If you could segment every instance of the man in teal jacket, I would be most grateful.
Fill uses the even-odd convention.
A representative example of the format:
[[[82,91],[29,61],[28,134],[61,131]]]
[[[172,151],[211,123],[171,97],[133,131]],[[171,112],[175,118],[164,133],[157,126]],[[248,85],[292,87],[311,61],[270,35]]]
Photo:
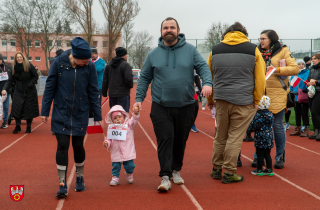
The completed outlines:
[[[101,105],[102,93],[102,86],[104,70],[106,64],[104,60],[99,57],[98,52],[96,47],[92,46],[91,48],[92,52],[92,61],[95,65],[97,73],[99,89],[100,99],[100,103]]]
[[[151,91],[152,99],[152,106],[150,115],[157,139],[158,149],[158,157],[160,164],[160,171],[159,176],[163,178],[161,184],[158,188],[159,192],[167,192],[171,187],[170,179],[172,176],[174,184],[184,184],[184,180],[180,176],[179,172],[182,167],[185,148],[190,130],[195,120],[195,101],[193,97],[195,93],[194,86],[194,68],[203,81],[202,95],[207,96],[211,95],[212,89],[212,77],[208,66],[197,50],[193,45],[186,43],[184,34],[180,34],[180,29],[177,21],[173,18],[166,18],[161,25],[161,36],[158,42],[158,47],[149,52],[142,68],[140,77],[137,86],[136,101],[133,108],[137,107],[141,110],[141,104],[145,97],[150,83],[152,81]]]

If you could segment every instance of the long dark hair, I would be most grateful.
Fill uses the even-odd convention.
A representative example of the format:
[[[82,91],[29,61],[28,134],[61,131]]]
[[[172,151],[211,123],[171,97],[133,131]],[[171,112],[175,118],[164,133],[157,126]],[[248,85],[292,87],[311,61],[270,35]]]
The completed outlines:
[[[267,30],[265,30],[260,33],[262,34],[266,34],[266,35],[270,41],[270,46],[269,46],[270,48],[276,43],[279,41],[279,37],[277,33],[273,30],[269,29]],[[261,45],[259,43],[259,49],[261,49]]]

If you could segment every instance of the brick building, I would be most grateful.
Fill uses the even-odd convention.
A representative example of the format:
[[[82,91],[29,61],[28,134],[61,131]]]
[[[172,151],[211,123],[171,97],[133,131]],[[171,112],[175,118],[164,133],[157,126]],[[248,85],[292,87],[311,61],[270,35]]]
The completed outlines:
[[[23,53],[24,51],[25,56],[28,49],[28,56],[29,60],[33,65],[37,65],[40,70],[45,71],[47,70],[46,63],[47,62],[45,58],[45,53],[41,45],[42,45],[41,38],[36,38],[42,36],[35,36],[31,39],[27,39],[27,35],[23,34],[22,36],[17,34],[3,33],[0,32],[0,37],[1,41],[0,48],[0,53],[2,53],[3,58],[8,64],[13,62],[16,51],[22,51],[22,44],[24,48]],[[84,34],[59,34],[58,37],[52,35],[52,39],[49,38],[49,44],[52,49],[50,53],[50,57],[52,58],[56,56],[55,52],[59,49],[67,50],[71,48],[70,42],[73,38],[78,37],[86,38]],[[107,61],[108,53],[108,45],[107,41],[108,37],[106,34],[92,34],[93,45],[97,47],[99,56]],[[115,47],[119,47],[122,46],[122,37],[120,37]],[[113,55],[115,57],[115,51]],[[48,58],[49,61],[49,55]]]

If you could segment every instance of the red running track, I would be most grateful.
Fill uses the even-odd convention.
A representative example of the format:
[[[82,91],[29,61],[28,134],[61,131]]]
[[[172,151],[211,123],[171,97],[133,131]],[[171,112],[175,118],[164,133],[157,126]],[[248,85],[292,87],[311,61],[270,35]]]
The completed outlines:
[[[158,176],[159,170],[159,165],[155,148],[156,140],[149,115],[151,107],[150,90],[143,104],[139,124],[135,129],[135,140],[137,155],[133,184],[127,184],[123,168],[120,177],[120,183],[117,187],[108,186],[111,179],[111,164],[110,153],[102,146],[103,138],[101,134],[88,135],[85,142],[86,160],[84,175],[87,190],[83,192],[74,192],[75,184],[73,152],[70,147],[69,156],[68,181],[69,185],[69,197],[59,200],[55,198],[59,182],[55,163],[56,141],[55,136],[51,136],[50,124],[43,124],[38,116],[32,126],[33,130],[31,134],[25,134],[26,125],[22,124],[22,132],[16,135],[12,134],[15,122],[6,129],[0,129],[0,209],[232,209],[320,209],[320,180],[318,175],[320,162],[320,142],[304,138],[288,136],[286,150],[286,161],[284,169],[274,169],[276,176],[272,177],[260,177],[251,175],[251,160],[255,149],[252,142],[244,142],[242,148],[242,158],[243,166],[236,172],[244,176],[244,182],[226,185],[210,177],[212,166],[211,161],[214,131],[214,123],[209,110],[200,110],[196,122],[199,133],[190,133],[187,145],[183,167],[181,173],[185,181],[183,186],[173,185],[169,193],[158,193],[157,188],[161,180]],[[16,202],[11,200],[9,192],[9,185],[24,185],[25,193],[23,200]],[[105,105],[102,110],[104,117],[109,110],[109,106]],[[134,103],[135,87],[131,95],[131,107]],[[275,148],[272,148],[272,158],[275,154]],[[286,134],[293,131],[293,126]]]

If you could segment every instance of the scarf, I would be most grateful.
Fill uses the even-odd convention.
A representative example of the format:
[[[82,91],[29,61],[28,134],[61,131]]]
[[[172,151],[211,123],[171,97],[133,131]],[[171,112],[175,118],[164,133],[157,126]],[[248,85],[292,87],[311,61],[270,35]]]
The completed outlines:
[[[313,69],[319,69],[320,67],[320,62],[317,64],[312,66]]]
[[[98,56],[97,57],[97,58],[92,60],[93,64],[94,63],[101,58]]]
[[[20,74],[24,71],[23,64],[21,63],[17,63],[14,67],[15,72],[19,73]]]
[[[265,50],[261,49],[261,54],[265,62],[266,66],[269,66],[271,62],[271,57],[272,51],[274,46],[272,46],[269,50]]]

